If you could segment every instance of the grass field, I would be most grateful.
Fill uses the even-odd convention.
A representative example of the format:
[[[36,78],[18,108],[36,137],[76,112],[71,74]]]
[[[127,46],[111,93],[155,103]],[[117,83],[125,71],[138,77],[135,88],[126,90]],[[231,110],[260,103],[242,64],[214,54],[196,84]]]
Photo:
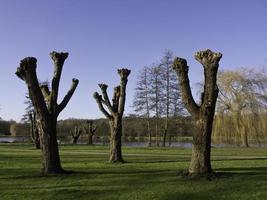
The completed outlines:
[[[75,171],[71,174],[49,177],[41,177],[40,172],[41,164],[40,151],[36,150],[29,144],[0,144],[0,199],[3,200],[9,199],[28,200],[32,199],[36,200],[43,199],[56,200],[60,199],[65,200],[71,199],[106,200],[119,199],[124,200],[131,199],[150,200],[155,199],[170,200],[174,199],[179,200],[186,199],[211,200],[209,199],[223,200],[237,200],[241,199],[254,200],[258,199],[263,200],[267,200],[267,149],[255,148],[212,148],[212,162],[213,168],[218,174],[210,180],[206,179],[191,179],[177,175],[178,170],[187,169],[190,158],[190,149],[174,148],[123,148],[124,157],[127,163],[123,164],[110,164],[107,162],[108,158],[108,147],[98,146],[93,146],[89,147],[84,145],[76,146],[61,146],[60,149],[61,158],[64,169]]]

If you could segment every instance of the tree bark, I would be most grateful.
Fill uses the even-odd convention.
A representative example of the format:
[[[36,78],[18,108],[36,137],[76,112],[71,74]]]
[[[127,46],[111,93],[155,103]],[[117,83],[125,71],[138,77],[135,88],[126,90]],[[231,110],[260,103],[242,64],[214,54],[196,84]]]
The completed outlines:
[[[121,140],[122,126],[121,119],[115,118],[114,121],[111,121],[110,124],[111,137],[110,140],[110,157],[109,161],[112,163],[120,162],[124,162],[124,161],[122,157],[121,146]]]
[[[43,166],[42,173],[45,175],[49,174],[53,174],[64,173],[64,170],[62,169],[59,154],[56,131],[57,121],[56,119],[51,119],[48,121],[46,121],[42,123],[41,133],[41,137],[40,137],[42,145],[41,146],[42,154]]]
[[[202,113],[201,111],[197,120],[196,118],[195,129],[193,136],[192,153],[191,161],[189,169],[189,173],[194,174],[207,174],[212,172],[210,159],[211,145],[211,137],[212,127],[213,115],[205,113],[205,109]]]

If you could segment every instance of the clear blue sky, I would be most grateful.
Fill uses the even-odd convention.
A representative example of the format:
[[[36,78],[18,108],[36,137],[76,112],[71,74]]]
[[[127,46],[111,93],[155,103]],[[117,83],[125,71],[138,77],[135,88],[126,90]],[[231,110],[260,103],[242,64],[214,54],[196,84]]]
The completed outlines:
[[[61,113],[60,118],[76,117],[81,118],[93,118],[104,117],[99,111],[92,96],[93,92],[99,89],[97,83],[104,82],[110,85],[110,92],[119,80],[116,69],[122,67],[129,67],[132,71],[129,80],[127,96],[126,114],[131,111],[130,105],[132,101],[137,72],[144,66],[158,61],[166,49],[172,50],[176,56],[187,58],[190,67],[190,75],[193,83],[202,79],[202,67],[193,58],[193,52],[207,48],[224,53],[221,63],[221,69],[232,69],[245,66],[254,67],[261,67],[267,63],[267,0],[204,0],[200,1],[190,0],[71,0],[0,0],[0,89],[1,93],[0,100],[1,109],[0,116],[7,120],[11,119],[20,120],[25,108],[24,104],[26,89],[25,84],[14,75],[20,60],[27,56],[35,56],[38,60],[37,72],[40,80],[51,80],[53,69],[52,63],[48,53],[53,50],[70,52],[64,67],[60,88],[60,98],[66,93],[73,77],[78,78],[80,83],[73,97],[65,110]]]

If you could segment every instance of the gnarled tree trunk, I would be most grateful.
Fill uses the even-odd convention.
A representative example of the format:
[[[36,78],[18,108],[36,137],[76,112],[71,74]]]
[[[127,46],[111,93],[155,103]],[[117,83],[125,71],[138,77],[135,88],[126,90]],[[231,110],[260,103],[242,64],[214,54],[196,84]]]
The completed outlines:
[[[180,58],[175,58],[173,68],[175,70],[179,79],[179,82],[182,94],[182,99],[187,109],[193,117],[195,122],[195,131],[193,135],[192,155],[189,170],[189,174],[207,174],[212,172],[211,164],[210,160],[211,146],[211,139],[213,119],[215,111],[215,107],[218,94],[218,88],[216,83],[219,64],[222,54],[220,53],[215,53],[210,50],[200,51],[195,54],[195,59],[203,65],[204,69],[204,75],[205,79],[204,84],[204,93],[203,91],[200,105],[196,104],[193,98],[190,87],[188,76],[188,71],[187,60]]]
[[[71,88],[65,96],[60,104],[57,103],[59,84],[62,70],[65,59],[68,57],[68,53],[63,53],[51,52],[50,55],[54,63],[54,75],[52,81],[51,92],[47,84],[41,85],[39,84],[36,73],[36,67],[37,59],[33,57],[28,57],[20,61],[20,65],[17,69],[16,75],[24,81],[28,87],[30,99],[31,99],[39,121],[38,124],[40,133],[41,149],[42,150],[43,170],[42,171],[44,175],[50,174],[54,174],[63,173],[64,171],[61,166],[59,155],[57,140],[57,118],[60,113],[66,106],[74,92],[78,84],[78,80],[74,78]]]

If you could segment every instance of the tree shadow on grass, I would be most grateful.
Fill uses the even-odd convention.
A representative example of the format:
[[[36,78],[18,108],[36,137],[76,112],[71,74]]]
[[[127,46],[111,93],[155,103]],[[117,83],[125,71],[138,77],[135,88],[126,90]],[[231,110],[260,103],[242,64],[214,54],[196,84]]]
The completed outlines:
[[[129,169],[127,170],[128,169],[121,171],[123,170],[116,170],[116,172],[113,168],[113,170],[102,170],[98,169],[100,170],[95,170],[81,171],[77,171],[72,174],[79,175],[121,175],[132,175],[149,174],[153,174],[151,175],[165,173],[170,173],[170,171],[166,170],[152,170],[154,169],[148,170],[134,170],[129,171]]]
[[[217,174],[225,175],[229,174],[227,175],[267,175],[267,167],[244,167],[240,168],[219,168],[215,169],[215,170]]]
[[[135,161],[129,161],[126,163],[140,163],[145,164],[160,163],[174,163],[183,162],[187,162],[191,160],[189,159],[183,159],[181,160],[145,160],[139,161],[141,160]]]
[[[263,160],[267,160],[267,158],[235,158],[228,157],[224,158],[213,158],[212,161],[250,161]]]

